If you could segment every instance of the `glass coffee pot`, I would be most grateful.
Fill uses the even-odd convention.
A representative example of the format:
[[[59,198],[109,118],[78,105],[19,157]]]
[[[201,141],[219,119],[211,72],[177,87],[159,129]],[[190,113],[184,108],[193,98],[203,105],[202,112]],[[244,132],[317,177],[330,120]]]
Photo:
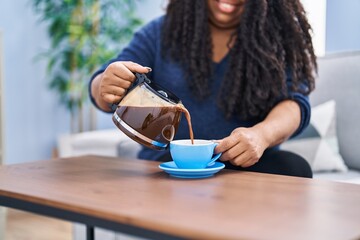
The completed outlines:
[[[170,141],[172,141],[176,133],[181,118],[181,114],[183,110],[183,106],[179,98],[169,91],[161,87],[153,82],[144,74],[135,73],[136,79],[134,86],[132,87],[118,104],[114,113],[112,119],[116,126],[130,138],[141,144],[156,150],[165,150],[167,147]]]

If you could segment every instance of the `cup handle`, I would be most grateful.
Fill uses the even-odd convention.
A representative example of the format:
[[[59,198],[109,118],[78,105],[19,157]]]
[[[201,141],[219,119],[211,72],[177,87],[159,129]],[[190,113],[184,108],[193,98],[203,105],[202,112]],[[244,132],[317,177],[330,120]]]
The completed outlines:
[[[211,166],[215,164],[215,161],[219,159],[222,154],[223,153],[219,153],[215,155],[214,155],[211,160],[207,165],[207,166]]]

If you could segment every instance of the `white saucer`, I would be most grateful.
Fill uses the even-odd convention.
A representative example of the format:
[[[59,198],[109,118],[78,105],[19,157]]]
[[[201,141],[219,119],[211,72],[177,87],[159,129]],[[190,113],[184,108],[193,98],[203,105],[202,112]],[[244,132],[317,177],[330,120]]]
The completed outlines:
[[[216,162],[213,165],[203,169],[182,169],[178,168],[174,162],[172,161],[168,162],[160,163],[159,168],[163,170],[169,174],[174,177],[181,178],[204,178],[213,176],[214,174],[218,172],[226,166],[222,163],[220,162]]]

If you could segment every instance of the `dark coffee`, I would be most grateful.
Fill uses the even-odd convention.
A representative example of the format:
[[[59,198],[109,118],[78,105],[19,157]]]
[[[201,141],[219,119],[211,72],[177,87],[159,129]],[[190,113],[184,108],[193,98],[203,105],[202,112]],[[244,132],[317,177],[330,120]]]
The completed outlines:
[[[117,126],[119,128],[131,138],[136,140],[145,146],[159,150],[163,150],[174,137],[175,133],[177,130],[181,117],[181,113],[178,108],[174,106],[152,107],[126,106],[119,106],[116,111],[113,117],[113,121]]]
[[[152,107],[144,106],[126,106],[122,105],[118,107],[113,116],[113,121],[117,126],[121,130],[131,138],[148,147],[159,150],[165,149],[170,141],[172,141],[179,125],[182,111],[185,115],[189,126],[189,132],[192,143],[194,139],[190,115],[187,109],[181,104],[173,106]]]
[[[167,148],[169,142],[173,140],[174,136],[177,131],[181,117],[181,113],[183,112],[188,122],[190,137],[193,142],[193,135],[190,115],[188,111],[177,97],[168,91],[165,91],[154,84],[146,82],[142,82],[130,91],[126,95],[119,104],[112,118],[117,127],[132,139],[148,147],[159,150],[163,150]]]

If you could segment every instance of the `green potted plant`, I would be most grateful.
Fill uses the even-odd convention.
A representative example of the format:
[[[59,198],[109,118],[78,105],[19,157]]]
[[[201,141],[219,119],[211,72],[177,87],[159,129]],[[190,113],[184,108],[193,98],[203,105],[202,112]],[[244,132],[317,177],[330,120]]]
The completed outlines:
[[[116,55],[129,40],[133,34],[134,30],[140,26],[142,22],[135,14],[136,3],[132,0],[33,0],[33,5],[35,12],[41,15],[41,20],[47,23],[47,28],[49,36],[51,40],[51,47],[40,55],[47,59],[47,74],[49,81],[49,87],[57,92],[61,103],[70,111],[71,117],[71,128],[72,132],[83,131],[84,118],[83,116],[84,104],[88,98],[87,93],[87,85],[90,75],[102,64]]]

